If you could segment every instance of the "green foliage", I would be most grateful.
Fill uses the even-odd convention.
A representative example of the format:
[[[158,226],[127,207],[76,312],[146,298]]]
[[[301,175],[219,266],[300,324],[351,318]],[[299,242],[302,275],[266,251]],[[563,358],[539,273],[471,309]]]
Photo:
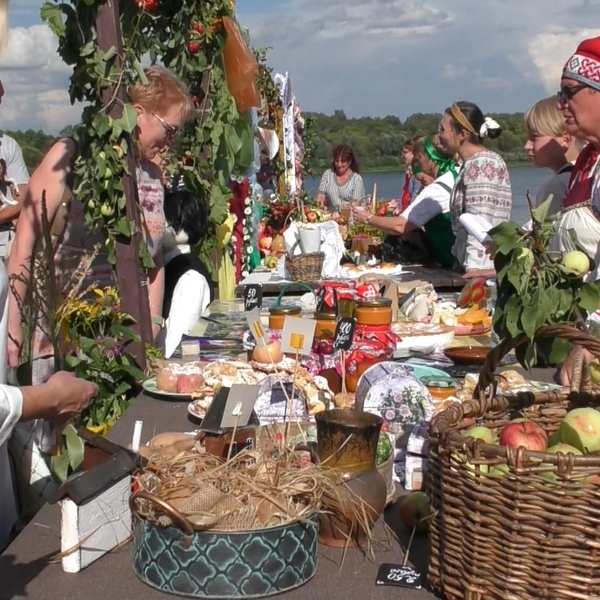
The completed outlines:
[[[561,254],[549,251],[550,243],[555,234],[555,216],[548,215],[552,196],[537,209],[531,209],[532,229],[528,232],[512,222],[502,223],[489,232],[497,248],[494,261],[497,274],[497,303],[493,319],[494,330],[501,339],[525,336],[529,341],[516,349],[517,360],[526,368],[530,368],[536,364],[539,354],[552,361],[560,361],[565,352],[565,348],[553,340],[543,339],[534,341],[535,332],[544,325],[569,324],[581,326],[586,315],[600,307],[600,282],[584,283],[582,274],[572,272],[563,265]]]
[[[428,135],[437,131],[441,114],[431,114],[415,113],[402,122],[397,116],[348,118],[342,110],[336,110],[332,116],[319,113],[306,113],[305,116],[313,121],[315,134],[312,166],[321,172],[330,166],[332,148],[339,144],[348,144],[354,148],[362,168],[366,170],[399,168],[401,164],[399,158],[403,142],[417,136]],[[527,158],[523,149],[526,139],[526,135],[522,113],[490,115],[503,126],[503,134],[497,140],[486,140],[486,146],[498,152],[509,162],[526,162]]]
[[[227,86],[222,54],[225,38],[223,17],[232,16],[233,4],[227,0],[215,0],[200,3],[195,0],[170,2],[146,3],[147,8],[141,8],[132,0],[121,3],[121,30],[124,49],[118,58],[114,47],[104,51],[99,49],[95,25],[98,13],[105,4],[104,0],[87,0],[83,2],[54,0],[43,5],[42,16],[59,39],[59,52],[65,63],[73,67],[70,83],[70,99],[86,102],[81,121],[75,130],[80,152],[75,165],[77,196],[86,208],[86,223],[92,229],[98,228],[104,232],[110,260],[115,261],[115,242],[118,236],[129,237],[132,233],[131,225],[125,217],[125,204],[122,178],[128,171],[125,157],[130,133],[135,130],[136,116],[132,107],[114,96],[113,91],[118,84],[130,85],[145,80],[140,58],[148,55],[153,64],[159,62],[176,74],[188,85],[198,109],[195,119],[186,125],[166,159],[168,174],[179,178],[189,190],[210,199],[209,234],[199,250],[205,260],[216,245],[215,228],[225,220],[231,195],[228,187],[231,176],[245,173],[252,159],[252,131],[246,116],[239,114]],[[144,243],[139,249],[143,267],[149,268],[153,265]],[[117,104],[124,112],[120,118],[112,118],[108,113]],[[208,85],[202,86],[203,74],[209,72]]]

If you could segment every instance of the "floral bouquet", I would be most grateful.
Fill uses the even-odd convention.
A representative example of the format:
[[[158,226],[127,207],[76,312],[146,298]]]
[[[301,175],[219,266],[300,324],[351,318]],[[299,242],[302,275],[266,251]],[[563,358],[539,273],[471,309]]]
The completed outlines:
[[[101,289],[93,289],[93,298],[70,298],[65,302],[59,315],[62,336],[74,349],[64,357],[66,367],[79,377],[96,384],[99,389],[97,396],[91,400],[87,408],[80,417],[80,423],[95,433],[105,434],[114,424],[123,413],[127,406],[127,393],[132,390],[136,382],[144,378],[144,374],[135,364],[134,358],[125,349],[129,342],[139,340],[139,335],[130,327],[134,322],[131,316],[121,311],[120,302],[116,289],[112,287]]]

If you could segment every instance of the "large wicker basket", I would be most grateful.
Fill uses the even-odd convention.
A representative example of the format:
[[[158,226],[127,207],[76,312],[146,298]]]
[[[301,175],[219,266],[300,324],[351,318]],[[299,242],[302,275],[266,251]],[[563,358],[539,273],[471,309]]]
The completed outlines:
[[[493,382],[496,366],[506,354],[525,339],[506,340],[491,352],[480,376],[480,386],[474,399],[441,412],[432,421],[429,463],[429,484],[434,513],[431,524],[431,557],[428,580],[434,590],[448,600],[551,600],[600,598],[600,455],[549,454],[492,445],[461,435],[474,422],[497,431],[521,413],[543,426],[549,435],[555,433],[566,412],[578,406],[600,406],[600,396],[582,389],[591,390],[589,378],[573,377],[573,387],[578,389],[538,393],[521,393],[507,398],[482,391]],[[537,337],[561,337],[581,345],[600,357],[600,340],[567,326],[547,326],[538,330]],[[509,465],[506,475],[497,469],[498,465]]]
[[[285,265],[290,277],[293,281],[306,282],[315,282],[320,280],[325,256],[323,252],[315,252],[317,253],[303,254],[295,256],[288,254],[285,259]]]

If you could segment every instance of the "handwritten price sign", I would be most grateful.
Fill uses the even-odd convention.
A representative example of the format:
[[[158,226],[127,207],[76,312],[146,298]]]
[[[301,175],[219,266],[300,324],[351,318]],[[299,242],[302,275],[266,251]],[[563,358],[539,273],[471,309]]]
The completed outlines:
[[[382,564],[377,572],[376,585],[388,585],[412,588],[413,589],[421,589],[422,585],[421,580],[421,574],[410,567],[406,566],[391,564]]]
[[[334,335],[333,346],[334,349],[349,350],[352,346],[354,334],[356,327],[356,319],[345,317],[338,319]]]
[[[255,308],[262,308],[262,299],[263,293],[261,284],[249,284],[244,287],[244,310],[249,311]]]

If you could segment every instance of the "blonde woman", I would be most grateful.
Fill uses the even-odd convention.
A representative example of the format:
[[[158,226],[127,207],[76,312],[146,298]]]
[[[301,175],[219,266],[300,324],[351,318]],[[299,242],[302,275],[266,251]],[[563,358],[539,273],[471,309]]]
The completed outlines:
[[[136,176],[146,242],[156,265],[147,277],[151,316],[161,316],[164,288],[164,274],[162,251],[165,222],[163,206],[164,192],[158,167],[151,162],[157,154],[171,145],[184,122],[194,114],[194,106],[184,85],[175,75],[161,67],[153,66],[146,70],[148,85],[136,84],[129,89],[129,96],[138,118],[135,134],[137,167]],[[36,240],[41,234],[41,198],[45,194],[49,222],[53,223],[71,187],[71,166],[77,151],[74,140],[62,139],[51,148],[32,176],[25,198],[7,268],[12,280],[9,319],[9,364],[17,368],[22,350],[21,311],[29,281],[29,267]],[[91,234],[85,227],[83,205],[73,197],[68,203],[68,209],[55,251],[55,259],[58,275],[66,279],[84,255],[91,253],[96,245],[103,245],[101,236]],[[41,322],[34,340],[33,352],[37,360],[33,364],[35,382],[45,381],[51,369],[52,347]],[[101,287],[114,284],[114,271],[105,254],[100,254],[94,262],[89,274],[89,282]],[[154,336],[158,333],[158,326],[154,325]]]
[[[533,105],[526,113],[524,118],[527,135],[527,141],[524,148],[535,167],[551,169],[555,175],[543,183],[537,191],[535,202],[538,207],[552,194],[551,214],[557,214],[567,193],[569,181],[574,163],[584,143],[568,132],[565,121],[557,105],[556,96],[541,100]]]

